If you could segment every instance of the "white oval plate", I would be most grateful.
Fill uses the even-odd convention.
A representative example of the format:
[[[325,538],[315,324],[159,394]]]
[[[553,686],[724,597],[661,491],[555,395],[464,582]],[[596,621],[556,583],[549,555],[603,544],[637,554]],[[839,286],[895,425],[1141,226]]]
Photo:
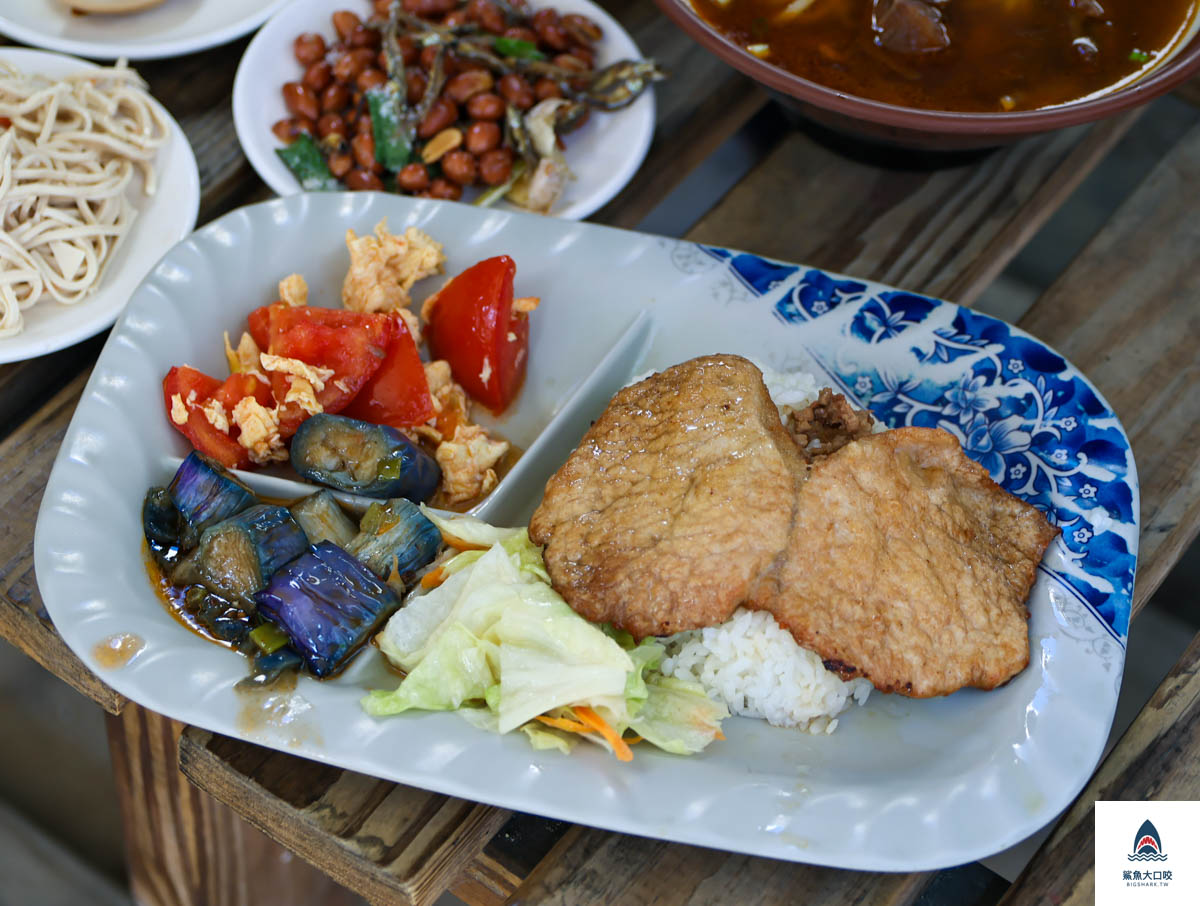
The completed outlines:
[[[102,60],[113,60],[123,57],[133,60],[174,57],[227,43],[257,27],[288,0],[167,0],[161,6],[123,15],[71,15],[69,0],[16,0],[5,4],[0,16],[0,32],[30,45]]]
[[[178,720],[361,772],[469,799],[630,833],[779,858],[867,870],[924,870],[969,862],[1008,847],[1050,821],[1082,789],[1102,752],[1120,685],[1137,542],[1138,491],[1131,451],[1120,424],[1094,388],[1057,354],[1015,328],[951,304],[756,256],[592,225],[373,193],[297,195],[235,211],[192,235],[168,254],[140,288],[101,354],[53,467],[35,530],[35,565],[40,592],[60,634],[91,670],[132,700]],[[295,691],[263,703],[233,691],[249,667],[242,657],[187,632],[160,604],[143,565],[140,508],[146,489],[168,481],[187,445],[167,422],[159,387],[164,372],[179,361],[223,375],[222,331],[237,329],[251,309],[274,297],[277,280],[295,269],[309,278],[313,299],[336,303],[346,264],[344,230],[368,231],[385,214],[393,231],[418,225],[446,243],[448,273],[503,252],[517,261],[517,291],[543,299],[531,323],[530,373],[505,432],[527,451],[520,483],[503,483],[483,517],[518,525],[539,501],[541,488],[617,388],[638,372],[712,352],[746,353],[777,369],[814,371],[892,424],[935,424],[960,434],[967,450],[1007,487],[1045,510],[1064,531],[1046,556],[1030,599],[1031,665],[1002,689],[921,701],[873,693],[866,706],[845,711],[834,735],[817,737],[743,718],[726,722],[726,739],[687,759],[641,746],[627,765],[595,747],[580,746],[570,755],[532,750],[522,735],[494,736],[449,713],[413,713],[377,720],[360,710],[364,691],[397,684],[370,650],[332,682],[301,678]],[[119,632],[137,634],[146,647],[122,668],[104,667],[94,648]]]
[[[95,335],[112,324],[144,276],[161,256],[194,228],[199,210],[200,190],[197,163],[187,139],[177,122],[158,104],[158,108],[170,123],[170,137],[160,151],[156,165],[158,184],[155,196],[142,195],[140,177],[134,177],[137,188],[130,197],[138,213],[128,235],[117,249],[92,296],[69,306],[48,298],[23,311],[24,327],[21,333],[0,339],[0,363],[22,360],[53,352]],[[77,58],[22,48],[0,48],[0,57],[27,72],[60,77],[96,66]]]
[[[250,43],[239,66],[233,90],[234,120],[239,142],[255,170],[271,189],[282,196],[299,193],[300,186],[275,152],[282,146],[270,129],[276,121],[289,116],[280,94],[283,83],[301,79],[305,68],[293,57],[293,39],[302,32],[320,32],[331,44],[334,34],[330,17],[334,10],[345,8],[358,12],[365,20],[371,12],[366,0],[347,0],[333,5],[327,0],[295,0],[275,14]],[[556,217],[572,220],[584,219],[614,197],[634,175],[649,149],[655,127],[655,106],[652,87],[629,107],[612,113],[594,112],[584,126],[565,137],[565,157],[574,176],[552,213]],[[598,65],[642,56],[632,39],[608,13],[588,0],[556,0],[551,4],[562,13],[576,12],[590,16],[603,28],[604,36],[598,46]],[[503,209],[517,210],[504,203]]]

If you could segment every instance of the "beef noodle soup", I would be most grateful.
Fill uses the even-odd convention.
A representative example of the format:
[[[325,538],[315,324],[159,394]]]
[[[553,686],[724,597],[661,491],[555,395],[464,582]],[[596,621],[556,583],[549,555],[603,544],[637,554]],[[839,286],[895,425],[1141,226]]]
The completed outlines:
[[[812,81],[849,94],[904,106],[957,111],[1025,110],[1067,103],[1102,92],[1155,65],[1190,27],[1195,0],[751,0],[692,0],[696,11],[722,33],[762,59]]]

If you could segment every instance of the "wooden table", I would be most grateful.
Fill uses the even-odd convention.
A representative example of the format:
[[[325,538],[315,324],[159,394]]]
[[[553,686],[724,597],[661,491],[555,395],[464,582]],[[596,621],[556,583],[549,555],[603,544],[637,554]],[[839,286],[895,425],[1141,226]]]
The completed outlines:
[[[0,634],[110,712],[108,727],[126,825],[132,884],[137,900],[153,904],[345,902],[351,898],[327,877],[377,903],[431,903],[447,888],[468,902],[777,903],[863,903],[964,902],[963,871],[885,875],[817,868],[646,840],[509,813],[343,771],[175,724],[122,699],[82,666],[60,640],[40,603],[32,568],[34,516],[55,454],[103,337],[41,359],[0,368],[0,502],[8,516],[0,532]],[[793,122],[757,88],[688,41],[645,0],[605,0],[643,49],[675,73],[658,91],[658,128],[648,160],[627,188],[592,219],[637,228],[674,190],[696,209],[698,219],[674,227],[684,237],[829,268],[972,304],[1139,118],[1137,113],[984,153],[946,157],[872,150]],[[1200,222],[1193,209],[1200,178],[1200,113],[1196,109],[1185,132],[1019,323],[1068,355],[1106,394],[1130,433],[1141,481],[1143,531],[1135,617],[1196,535],[1200,522]],[[1200,786],[1192,764],[1200,752],[1200,637],[1189,648],[1014,885],[978,883],[968,891],[974,903],[1091,903],[1093,807],[1095,799],[1196,799]],[[139,66],[189,136],[200,164],[203,195],[200,223],[270,194],[245,161],[234,136],[228,97],[244,41],[203,53]],[[288,861],[268,836],[321,870]],[[709,160],[729,161],[727,169],[701,167]]]

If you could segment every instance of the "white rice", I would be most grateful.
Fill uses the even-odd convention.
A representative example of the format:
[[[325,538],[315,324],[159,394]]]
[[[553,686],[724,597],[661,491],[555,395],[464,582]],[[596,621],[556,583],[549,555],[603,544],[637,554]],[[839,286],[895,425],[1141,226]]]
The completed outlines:
[[[668,650],[661,667],[663,674],[700,683],[713,698],[724,703],[733,714],[764,719],[776,726],[798,727],[814,734],[832,734],[838,723],[837,716],[853,701],[864,704],[872,687],[867,680],[859,678],[846,682],[825,667],[817,654],[798,645],[789,631],[782,629],[769,612],[738,609],[731,618],[719,626],[679,633],[664,640]]]

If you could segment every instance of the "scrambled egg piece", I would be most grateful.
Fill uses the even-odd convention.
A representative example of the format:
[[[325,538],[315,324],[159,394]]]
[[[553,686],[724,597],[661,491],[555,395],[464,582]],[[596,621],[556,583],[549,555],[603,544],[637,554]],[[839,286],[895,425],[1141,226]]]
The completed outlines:
[[[225,353],[231,373],[249,373],[260,377],[265,381],[265,377],[259,369],[260,351],[256,343],[248,332],[243,333],[235,350],[231,345],[228,332],[224,332]]]
[[[210,424],[219,431],[228,434],[229,430],[229,423],[225,408],[219,400],[212,398],[202,404],[201,410]]]
[[[318,392],[324,389],[327,381],[334,373],[334,369],[310,365],[298,359],[264,353],[259,357],[263,367],[267,372],[277,372],[297,377],[306,381]]]
[[[351,229],[346,232],[346,243],[352,260],[342,288],[342,302],[346,309],[361,312],[389,312],[406,308],[412,302],[409,292],[415,282],[433,274],[442,272],[445,259],[441,244],[419,229],[410,226],[401,237],[387,232],[386,218],[375,227],[375,235],[359,237]]]
[[[177,425],[183,425],[187,423],[189,415],[188,410],[180,394],[177,393],[172,395],[170,416],[172,421]]]
[[[426,363],[424,367],[435,414],[432,424],[432,428],[420,431],[423,436],[431,437],[435,442],[440,442],[447,437],[453,437],[458,426],[469,424],[467,395],[462,387],[452,380],[449,363],[443,359]]]
[[[240,428],[238,443],[249,452],[250,458],[255,464],[263,464],[273,461],[284,461],[289,457],[279,433],[278,415],[275,409],[267,409],[251,396],[239,400],[232,413],[233,422]]]
[[[488,493],[494,488],[498,480],[494,467],[508,450],[509,443],[489,438],[483,428],[477,425],[460,424],[456,427],[452,441],[444,441],[437,448],[435,457],[442,470],[442,490],[448,503],[465,501]]]
[[[421,345],[421,333],[420,322],[417,316],[410,310],[406,308],[401,308],[396,311],[403,320],[416,345]]]
[[[280,300],[289,306],[298,307],[307,305],[308,297],[308,288],[306,282],[300,274],[291,274],[278,283],[278,292]]]
[[[285,405],[293,402],[310,415],[318,414],[324,411],[322,405],[315,395],[325,388],[326,383],[334,373],[333,369],[310,365],[297,359],[262,353],[260,358],[263,368],[269,372],[277,372],[288,376],[288,390],[283,401]]]

